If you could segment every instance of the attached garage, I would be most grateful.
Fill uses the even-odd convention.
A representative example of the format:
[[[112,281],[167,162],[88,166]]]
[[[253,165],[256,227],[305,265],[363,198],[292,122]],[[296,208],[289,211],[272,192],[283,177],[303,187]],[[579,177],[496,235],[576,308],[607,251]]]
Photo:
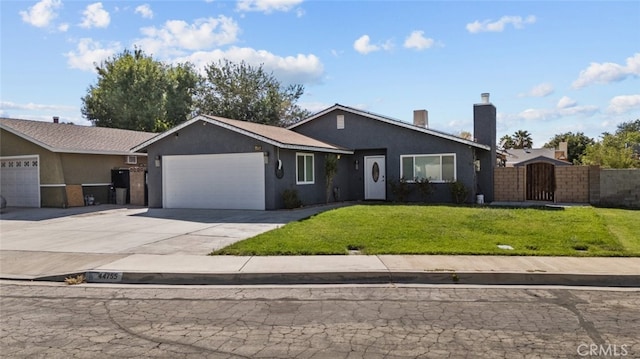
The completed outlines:
[[[0,166],[2,175],[0,179],[0,193],[7,201],[7,206],[18,207],[40,207],[40,183],[39,156],[36,155],[32,156],[26,156],[4,157],[0,157]]]
[[[264,156],[262,152],[246,153],[187,155],[162,156],[163,208],[243,209],[265,210],[265,171]]]

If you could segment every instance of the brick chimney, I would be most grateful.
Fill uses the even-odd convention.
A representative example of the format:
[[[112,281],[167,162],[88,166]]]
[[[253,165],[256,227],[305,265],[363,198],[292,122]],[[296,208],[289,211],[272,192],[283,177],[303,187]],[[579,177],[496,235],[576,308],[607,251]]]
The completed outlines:
[[[53,123],[58,124],[59,122],[59,117],[57,116],[53,116]]]
[[[428,111],[423,109],[424,110],[414,110],[413,115],[413,124],[416,126],[424,128],[428,128]]]

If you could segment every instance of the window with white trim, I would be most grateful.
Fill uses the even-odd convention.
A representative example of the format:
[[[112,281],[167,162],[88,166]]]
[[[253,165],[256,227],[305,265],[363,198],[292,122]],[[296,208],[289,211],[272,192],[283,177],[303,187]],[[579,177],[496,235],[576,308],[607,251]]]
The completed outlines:
[[[314,155],[307,153],[296,153],[296,173],[297,175],[296,180],[296,184],[314,184]]]
[[[452,182],[456,181],[456,154],[424,154],[419,155],[401,155],[401,170],[400,177],[410,181],[423,179],[427,179],[431,182]]]

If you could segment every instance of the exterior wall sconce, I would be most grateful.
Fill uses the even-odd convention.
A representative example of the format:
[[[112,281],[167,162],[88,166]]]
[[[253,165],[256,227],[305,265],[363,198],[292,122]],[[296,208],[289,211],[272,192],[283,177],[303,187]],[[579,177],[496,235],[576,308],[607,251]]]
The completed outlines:
[[[269,162],[269,153],[268,151],[264,151],[263,153],[264,157],[264,164],[268,164]]]
[[[354,163],[354,169],[357,171],[359,168],[359,160],[355,160]]]
[[[480,160],[474,160],[474,167],[476,172],[480,172]]]
[[[160,167],[161,163],[161,155],[160,157],[159,155],[155,157],[155,167]]]

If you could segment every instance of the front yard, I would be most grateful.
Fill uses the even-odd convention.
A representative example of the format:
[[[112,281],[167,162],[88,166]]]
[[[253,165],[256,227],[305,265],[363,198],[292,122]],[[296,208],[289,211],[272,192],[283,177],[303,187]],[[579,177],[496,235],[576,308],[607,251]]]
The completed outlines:
[[[497,208],[444,205],[359,205],[335,209],[234,244],[213,253],[232,255],[314,255],[358,253],[365,254],[453,254],[508,255],[581,256],[640,256],[640,211],[586,207],[572,207],[561,210]]]

